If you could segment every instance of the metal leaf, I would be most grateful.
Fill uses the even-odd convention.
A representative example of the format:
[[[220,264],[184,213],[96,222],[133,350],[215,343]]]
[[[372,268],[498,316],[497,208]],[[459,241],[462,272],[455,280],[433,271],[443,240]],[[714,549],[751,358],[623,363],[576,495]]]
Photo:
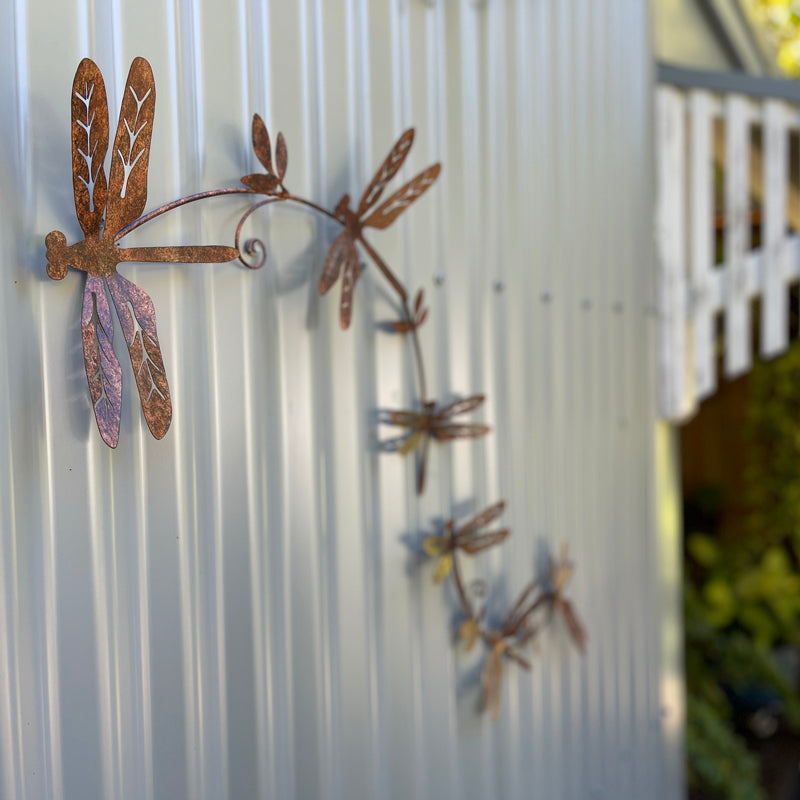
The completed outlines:
[[[152,69],[144,58],[136,58],[132,63],[126,83],[114,145],[109,176],[108,206],[103,237],[113,236],[125,225],[138,217],[145,207],[147,196],[147,181],[150,145],[152,134],[155,106],[155,87]]]
[[[261,117],[256,113],[253,118],[252,127],[252,139],[254,152],[261,163],[264,167],[267,173],[273,174],[273,170],[271,154],[271,146],[268,131]]]
[[[288,154],[285,140],[281,132],[279,132],[276,143],[275,157],[276,159],[277,175],[282,182],[286,172],[288,160]]]
[[[273,194],[281,186],[280,181],[275,175],[258,173],[242,176],[241,182],[256,192],[263,194]]]
[[[170,425],[172,412],[170,395],[157,333],[154,308],[151,300],[145,292],[114,271],[106,277],[129,352],[144,415],[150,430],[155,438],[162,439]]]
[[[440,173],[441,165],[437,163],[428,168],[418,175],[411,181],[396,192],[368,217],[362,224],[366,227],[371,227],[382,229],[387,227],[434,183]]]
[[[72,164],[74,199],[77,218],[86,237],[97,237],[101,229],[107,198],[107,183],[103,165],[107,150],[109,126],[106,92],[102,75],[96,64],[86,57],[80,63],[74,76],[71,100],[71,114]]]
[[[401,136],[395,144],[389,154],[380,167],[362,196],[356,213],[359,218],[378,201],[386,185],[399,170],[407,156],[414,139],[414,129],[408,129]]]
[[[113,448],[118,444],[121,414],[122,373],[119,362],[113,350],[113,321],[103,281],[99,276],[87,275],[83,298],[81,325],[85,369],[93,408],[100,434],[106,444]]]

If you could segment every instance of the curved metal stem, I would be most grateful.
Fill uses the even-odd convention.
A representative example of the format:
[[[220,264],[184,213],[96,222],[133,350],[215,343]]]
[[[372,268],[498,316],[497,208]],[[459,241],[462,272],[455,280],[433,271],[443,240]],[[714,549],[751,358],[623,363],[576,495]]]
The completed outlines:
[[[244,194],[255,194],[250,188],[231,187],[223,189],[211,190],[191,195],[171,202],[158,207],[152,211],[136,219],[118,231],[114,238],[115,243],[125,236],[147,223],[168,212],[188,204],[201,200],[220,196]]]
[[[259,238],[253,237],[245,241],[245,251],[248,255],[253,253],[257,247],[261,249],[261,257],[256,264],[249,264],[241,255],[242,252],[239,244],[241,231],[243,226],[246,221],[255,211],[264,206],[278,201],[283,198],[276,196],[270,197],[248,208],[238,222],[235,234],[235,246],[239,254],[239,261],[245,266],[251,269],[257,269],[263,266],[267,258],[267,250],[263,241]]]

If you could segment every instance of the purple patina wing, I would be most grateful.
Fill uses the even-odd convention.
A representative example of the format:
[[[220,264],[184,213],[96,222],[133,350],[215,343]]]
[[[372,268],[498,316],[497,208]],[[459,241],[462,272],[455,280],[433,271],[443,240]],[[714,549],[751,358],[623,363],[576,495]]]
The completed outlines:
[[[97,424],[102,438],[107,445],[113,448],[118,444],[121,414],[121,395],[122,383],[121,368],[113,350],[113,322],[102,278],[94,275],[87,275],[84,293],[81,320],[82,337],[86,374]]]
[[[163,438],[170,426],[172,410],[169,390],[157,333],[154,308],[150,297],[142,290],[115,272],[106,276],[129,352],[144,415],[150,430],[157,440]]]

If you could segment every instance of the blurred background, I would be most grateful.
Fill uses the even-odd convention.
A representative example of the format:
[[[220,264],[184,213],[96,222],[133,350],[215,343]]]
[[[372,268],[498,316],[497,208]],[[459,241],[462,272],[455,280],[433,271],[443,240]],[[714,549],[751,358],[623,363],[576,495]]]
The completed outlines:
[[[800,500],[800,296],[796,280],[789,283],[787,306],[790,345],[776,358],[757,360],[751,372],[724,379],[681,430],[681,455],[684,508],[684,594],[687,684],[687,767],[691,798],[800,798],[798,771],[800,752]],[[800,79],[800,3],[789,0],[658,0],[655,19],[657,56],[661,64],[771,78]],[[718,268],[726,261],[726,126],[720,118],[714,122],[714,259]],[[788,138],[787,234],[796,233],[795,193],[798,186],[798,135],[792,131]],[[749,240],[755,250],[764,243],[763,194],[757,174],[750,177]],[[718,375],[725,373],[726,329],[720,313],[713,318],[713,357]],[[764,312],[760,298],[751,301],[749,333],[753,351],[761,350]],[[749,127],[751,171],[758,171],[766,138],[760,125]]]

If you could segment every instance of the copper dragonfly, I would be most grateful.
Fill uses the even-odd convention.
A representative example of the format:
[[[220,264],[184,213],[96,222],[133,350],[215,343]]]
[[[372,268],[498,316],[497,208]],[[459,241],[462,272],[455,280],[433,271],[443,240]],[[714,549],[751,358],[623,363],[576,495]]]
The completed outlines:
[[[477,438],[489,432],[490,428],[486,425],[478,424],[452,423],[451,417],[474,410],[484,402],[485,395],[476,395],[458,400],[443,407],[437,411],[435,402],[431,401],[424,403],[422,412],[403,411],[394,411],[389,413],[389,423],[410,428],[411,433],[396,450],[401,454],[407,454],[421,447],[421,457],[418,475],[417,492],[421,495],[424,490],[428,445],[431,437],[441,441],[459,438]]]
[[[105,288],[109,289],[126,341],[145,419],[152,434],[160,440],[170,427],[172,410],[169,390],[157,333],[154,308],[150,296],[116,271],[120,262],[165,262],[224,263],[239,256],[235,248],[219,246],[142,247],[120,248],[116,243],[127,232],[126,227],[140,216],[146,203],[148,165],[155,105],[155,88],[152,70],[147,60],[138,57],[132,62],[126,83],[111,158],[108,180],[103,170],[109,139],[108,107],[103,77],[97,65],[89,59],[81,60],[74,77],[71,100],[71,129],[73,186],[76,214],[85,238],[69,246],[62,231],[52,231],[46,238],[48,275],[57,281],[66,277],[68,267],[87,273],[81,315],[81,327],[86,375],[96,420],[103,441],[112,448],[118,444],[121,415],[122,371],[113,349],[113,321]]]
[[[444,523],[444,534],[426,537],[423,543],[423,548],[427,555],[438,558],[434,573],[434,579],[437,584],[453,571],[454,552],[460,549],[470,555],[474,555],[504,541],[510,533],[509,528],[488,532],[479,532],[501,515],[505,507],[505,501],[500,501],[477,514],[458,528],[452,518]]]
[[[353,291],[361,270],[355,243],[359,241],[378,264],[377,256],[363,237],[362,230],[366,227],[385,229],[435,182],[442,168],[439,163],[433,164],[399,189],[373,211],[387,184],[399,170],[406,159],[414,138],[414,129],[408,129],[401,135],[365,190],[355,211],[350,208],[350,194],[343,195],[336,207],[334,214],[341,221],[345,228],[332,243],[326,258],[319,286],[320,293],[325,294],[334,284],[342,271],[342,292],[340,306],[340,324],[343,329],[348,328],[351,320]],[[405,293],[399,284],[394,286],[403,297]],[[387,274],[390,281],[395,285],[395,280]]]

